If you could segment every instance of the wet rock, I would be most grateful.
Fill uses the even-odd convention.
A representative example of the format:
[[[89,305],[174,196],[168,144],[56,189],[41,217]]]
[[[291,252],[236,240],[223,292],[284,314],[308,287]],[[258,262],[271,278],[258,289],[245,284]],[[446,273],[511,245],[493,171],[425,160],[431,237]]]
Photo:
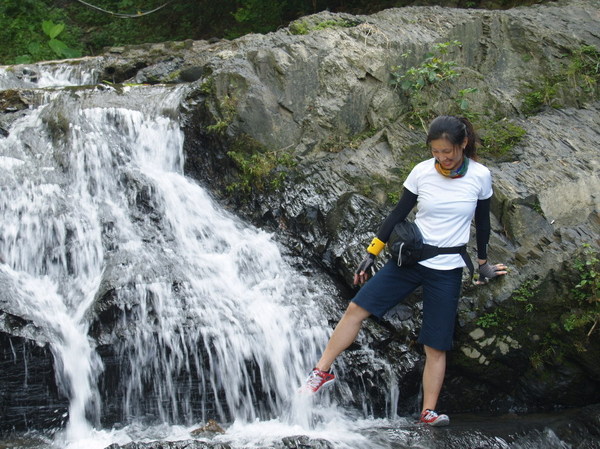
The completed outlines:
[[[68,400],[58,390],[55,383],[53,356],[47,344],[38,343],[33,340],[14,336],[0,331],[0,364],[3,380],[0,384],[0,418],[2,434],[7,435],[12,432],[20,432],[30,429],[47,429],[63,427],[68,419]]]
[[[326,440],[322,439],[313,439],[306,436],[294,436],[292,437],[287,437],[282,439],[282,449],[332,449],[336,446],[330,442]]]
[[[191,435],[196,437],[201,436],[212,436],[212,435],[225,433],[225,430],[214,420],[208,420],[206,424],[203,426],[190,432]]]
[[[29,103],[26,98],[24,98],[20,91],[14,90],[6,90],[4,91],[0,91],[0,110],[4,112],[15,112],[27,108]]]
[[[230,444],[216,443],[209,443],[192,440],[186,440],[184,441],[175,441],[153,442],[133,442],[120,446],[117,444],[112,444],[104,449],[231,449]]]

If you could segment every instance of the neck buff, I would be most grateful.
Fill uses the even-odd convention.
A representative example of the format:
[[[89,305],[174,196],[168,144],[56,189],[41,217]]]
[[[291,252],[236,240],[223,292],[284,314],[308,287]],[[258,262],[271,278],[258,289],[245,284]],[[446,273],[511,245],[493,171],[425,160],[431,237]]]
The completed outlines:
[[[466,174],[468,167],[469,163],[469,159],[466,157],[464,157],[463,162],[459,168],[455,170],[449,170],[443,168],[437,159],[435,161],[435,167],[438,173],[446,177],[453,178],[453,179],[462,177]]]

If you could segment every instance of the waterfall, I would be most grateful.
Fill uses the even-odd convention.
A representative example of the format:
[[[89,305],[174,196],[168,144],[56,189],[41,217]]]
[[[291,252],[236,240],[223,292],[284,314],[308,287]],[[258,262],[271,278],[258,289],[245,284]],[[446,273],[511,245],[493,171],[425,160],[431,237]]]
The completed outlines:
[[[43,62],[28,65],[9,67],[4,68],[0,66],[0,90],[23,88],[33,88],[78,86],[91,85],[96,84],[99,80],[101,62],[101,58],[83,58],[72,64],[69,64],[62,61],[56,62]]]
[[[289,414],[297,389],[327,339],[328,328],[317,305],[325,292],[317,283],[290,269],[270,235],[246,224],[218,206],[201,186],[183,175],[183,135],[178,122],[178,109],[186,87],[141,86],[118,89],[96,87],[82,90],[51,89],[39,94],[35,108],[13,122],[8,136],[0,141],[0,174],[3,178],[0,199],[0,254],[5,259],[0,268],[9,275],[24,302],[18,306],[21,316],[33,323],[48,342],[55,359],[56,382],[70,402],[67,441],[76,441],[99,425],[103,413],[100,386],[104,367],[91,332],[105,300],[118,315],[104,336],[115,350],[121,379],[118,385],[105,386],[121,403],[123,423],[139,421],[192,424],[213,418],[223,422],[250,422]]]

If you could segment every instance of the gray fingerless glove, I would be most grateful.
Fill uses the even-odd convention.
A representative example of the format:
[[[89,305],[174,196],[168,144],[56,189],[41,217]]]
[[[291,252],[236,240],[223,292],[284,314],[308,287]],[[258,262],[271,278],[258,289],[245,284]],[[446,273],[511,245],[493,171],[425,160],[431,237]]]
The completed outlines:
[[[355,272],[357,275],[364,271],[370,275],[371,273],[371,269],[374,263],[375,259],[375,255],[369,253],[361,262]]]
[[[479,282],[486,282],[490,279],[494,278],[498,276],[497,271],[499,271],[498,269],[486,262],[487,263],[481,264],[480,264],[478,269],[479,275]]]

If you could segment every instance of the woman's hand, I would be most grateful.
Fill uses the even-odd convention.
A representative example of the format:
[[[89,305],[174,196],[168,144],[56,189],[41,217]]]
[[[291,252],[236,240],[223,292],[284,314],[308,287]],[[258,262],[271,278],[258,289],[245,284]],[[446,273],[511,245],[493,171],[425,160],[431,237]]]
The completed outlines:
[[[369,253],[361,262],[355,272],[354,279],[354,285],[362,285],[368,280],[371,275],[371,270],[375,260],[375,255]]]
[[[489,280],[498,276],[507,274],[507,268],[505,264],[500,264],[492,265],[485,261],[478,260],[479,264],[479,269],[478,267],[479,274],[479,278],[476,284],[479,285],[486,284]]]

